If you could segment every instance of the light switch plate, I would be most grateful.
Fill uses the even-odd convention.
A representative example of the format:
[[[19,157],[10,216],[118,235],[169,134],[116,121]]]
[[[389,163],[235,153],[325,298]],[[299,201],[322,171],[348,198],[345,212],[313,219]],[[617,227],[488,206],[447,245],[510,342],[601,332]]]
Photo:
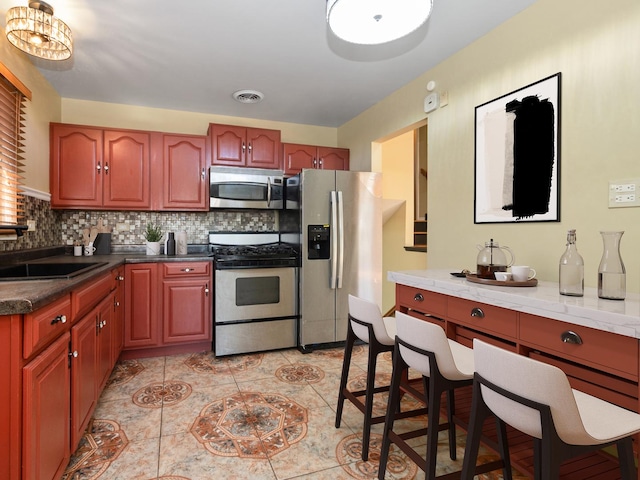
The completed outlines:
[[[426,96],[424,100],[424,109],[425,113],[428,113],[433,111],[438,108],[439,104],[439,98],[438,94],[435,92]]]

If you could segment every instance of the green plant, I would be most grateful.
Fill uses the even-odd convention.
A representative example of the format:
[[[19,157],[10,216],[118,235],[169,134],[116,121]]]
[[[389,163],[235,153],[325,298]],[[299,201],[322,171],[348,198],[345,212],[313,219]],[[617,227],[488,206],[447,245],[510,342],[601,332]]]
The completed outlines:
[[[160,225],[156,225],[152,223],[148,223],[145,230],[143,234],[147,242],[159,242],[162,237],[162,231]]]

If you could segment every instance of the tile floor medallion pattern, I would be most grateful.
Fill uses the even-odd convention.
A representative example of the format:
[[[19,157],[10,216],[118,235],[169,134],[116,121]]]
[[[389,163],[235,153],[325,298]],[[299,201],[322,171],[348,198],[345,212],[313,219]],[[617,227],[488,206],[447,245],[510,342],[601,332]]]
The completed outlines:
[[[140,373],[145,369],[144,365],[137,360],[124,360],[116,364],[109,380],[106,386],[114,386],[124,384],[128,382]]]
[[[361,459],[362,451],[362,439],[360,434],[354,434],[346,437],[336,446],[336,455],[344,471],[352,477],[358,479],[366,479],[377,478],[382,442],[382,435],[378,434],[371,434],[369,446],[369,460],[365,462]],[[387,478],[392,478],[395,480],[407,480],[415,478],[418,471],[417,465],[408,459],[404,453],[394,444],[391,445],[387,463]]]
[[[287,383],[296,384],[305,382],[312,383],[319,383],[324,377],[325,375],[321,368],[311,365],[305,364],[297,364],[295,365],[284,365],[276,370],[275,375],[278,379]]]
[[[192,390],[191,386],[185,382],[175,381],[154,383],[146,386],[137,391],[133,396],[132,403],[144,408],[159,408],[165,405],[171,405],[183,401],[191,394]]]
[[[104,473],[112,462],[122,453],[129,443],[125,434],[116,422],[105,420],[91,420],[87,428],[87,432],[83,437],[61,480],[96,479]]]
[[[203,373],[209,372],[212,373],[226,373],[230,370],[232,372],[240,372],[257,367],[261,364],[264,354],[254,354],[239,356],[235,356],[220,358],[216,358],[213,352],[201,352],[189,356],[184,363],[195,371]]]
[[[190,431],[209,452],[222,456],[236,456],[244,458],[269,458],[287,449],[304,438],[307,432],[308,413],[306,409],[283,395],[253,392],[243,392],[222,399],[207,406],[196,419]]]

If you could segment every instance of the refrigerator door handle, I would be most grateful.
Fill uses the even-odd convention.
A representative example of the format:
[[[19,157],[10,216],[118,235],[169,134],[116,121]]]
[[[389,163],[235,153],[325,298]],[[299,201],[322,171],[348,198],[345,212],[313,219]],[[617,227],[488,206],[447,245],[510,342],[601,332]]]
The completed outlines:
[[[337,191],[331,191],[331,227],[334,231],[330,231],[331,245],[331,266],[330,289],[336,289],[337,265],[338,232],[337,225]]]
[[[338,275],[337,288],[341,290],[343,282],[344,262],[344,211],[343,192],[338,190],[338,220],[339,224],[338,237],[339,246],[338,253],[339,251],[338,268]]]

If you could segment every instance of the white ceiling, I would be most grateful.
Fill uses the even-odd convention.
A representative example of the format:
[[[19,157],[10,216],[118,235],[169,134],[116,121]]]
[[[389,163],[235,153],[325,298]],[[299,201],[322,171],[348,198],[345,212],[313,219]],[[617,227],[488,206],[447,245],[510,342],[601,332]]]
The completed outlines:
[[[358,46],[339,41],[328,29],[325,22],[325,0],[48,0],[56,14],[72,28],[75,42],[73,57],[63,63],[31,59],[62,97],[333,127],[338,127],[535,2],[531,0],[435,0],[432,17],[422,28],[401,40],[378,46]],[[260,104],[241,104],[231,99],[232,92],[242,89],[260,90],[266,97]],[[4,28],[6,10],[14,6],[26,5],[29,0],[0,0],[0,22]]]

